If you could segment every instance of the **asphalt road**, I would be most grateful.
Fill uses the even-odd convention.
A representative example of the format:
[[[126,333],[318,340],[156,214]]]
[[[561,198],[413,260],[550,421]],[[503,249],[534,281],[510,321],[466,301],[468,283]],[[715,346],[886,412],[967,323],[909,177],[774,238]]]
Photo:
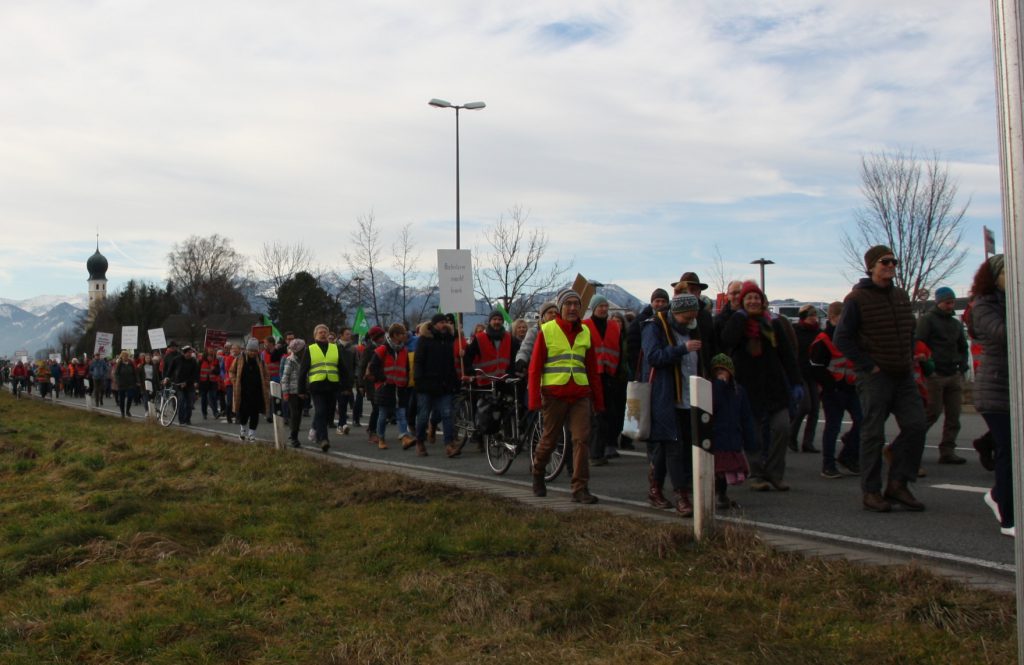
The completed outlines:
[[[858,478],[852,476],[833,481],[820,478],[820,454],[788,453],[786,481],[793,487],[789,492],[751,492],[746,486],[730,487],[730,494],[742,507],[719,516],[779,532],[925,557],[948,563],[1004,573],[1014,571],[1014,539],[1000,535],[997,522],[981,497],[992,481],[992,473],[982,468],[970,443],[986,430],[982,417],[974,413],[963,413],[958,452],[969,460],[964,466],[937,465],[941,419],[929,433],[923,465],[928,475],[913,486],[914,494],[928,506],[924,513],[913,513],[896,508],[886,515],[863,511]],[[483,454],[469,443],[459,458],[446,458],[441,443],[428,445],[429,457],[418,457],[413,448],[404,452],[396,442],[386,451],[369,444],[364,429],[354,430],[347,437],[331,431],[331,455],[346,455],[402,466],[426,467],[455,475],[484,478],[527,487],[530,483],[528,454],[521,454],[504,476],[494,476]],[[590,490],[603,499],[645,507],[647,464],[645,454],[627,451],[607,465],[591,469]],[[210,419],[204,421],[197,408],[193,416],[194,428],[237,439],[238,427]],[[565,472],[549,485],[549,492],[568,492],[568,478]],[[273,441],[273,426],[263,421],[256,432],[259,439]],[[63,398],[58,402],[82,408],[84,400]],[[114,414],[116,409],[110,399],[102,410]],[[390,426],[389,437],[397,442],[397,428]],[[895,434],[895,425],[891,418],[887,431]]]

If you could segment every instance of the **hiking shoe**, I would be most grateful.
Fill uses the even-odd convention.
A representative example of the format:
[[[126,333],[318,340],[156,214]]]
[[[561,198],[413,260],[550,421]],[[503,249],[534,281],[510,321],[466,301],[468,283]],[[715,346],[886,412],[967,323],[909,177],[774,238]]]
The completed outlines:
[[[891,511],[892,505],[880,494],[875,492],[873,493],[864,493],[862,501],[863,507],[865,510],[882,513]]]
[[[770,491],[772,486],[768,481],[757,479],[759,480],[752,480],[750,484],[750,489],[753,491],[763,492]]]
[[[546,484],[543,476],[533,476],[532,485],[532,492],[535,497],[546,497]]]
[[[822,478],[829,479],[839,479],[843,478],[843,474],[842,474],[834,467],[829,468],[824,468],[820,474]]]
[[[385,450],[389,448],[384,439],[385,438],[379,437],[377,440],[377,445],[378,449],[383,450]]]
[[[350,433],[351,429],[349,425],[345,423],[340,429],[340,433],[344,435],[348,435]]]
[[[909,510],[917,512],[925,510],[925,506],[922,502],[918,501],[909,490],[905,482],[901,480],[891,479],[888,484],[883,494],[884,498],[891,502],[899,503]]]
[[[849,475],[860,475],[861,470],[858,462],[851,460],[844,460],[840,459],[836,461],[838,466]]]
[[[328,452],[330,448],[330,443],[326,440],[324,440],[321,444],[321,449],[324,453]]]
[[[961,465],[966,463],[966,459],[952,452],[940,455],[938,462],[940,464]]]
[[[342,426],[338,426],[336,430],[337,434],[341,435],[344,434],[343,428]]]
[[[590,493],[588,489],[585,488],[572,493],[572,501],[576,503],[589,504],[595,504],[598,502],[598,498]]]
[[[453,443],[445,446],[445,452],[447,457],[452,458],[457,457],[461,455],[461,446]]]
[[[416,444],[416,440],[412,436],[408,435],[403,435],[401,438],[401,444],[402,450],[406,450],[412,447]]]

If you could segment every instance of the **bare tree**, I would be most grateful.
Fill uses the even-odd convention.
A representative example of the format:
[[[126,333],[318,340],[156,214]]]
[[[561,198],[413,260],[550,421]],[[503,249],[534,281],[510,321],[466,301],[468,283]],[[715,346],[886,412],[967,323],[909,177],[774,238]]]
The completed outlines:
[[[416,250],[411,231],[412,223],[407,223],[402,228],[396,240],[392,245],[393,265],[399,277],[399,287],[395,292],[399,296],[398,301],[401,321],[408,321],[408,290],[411,285],[410,283],[415,277],[415,272],[420,256]]]
[[[844,231],[841,241],[846,261],[854,274],[862,275],[864,271],[863,254],[871,245],[884,244],[892,249],[898,262],[894,283],[908,293],[914,302],[927,301],[931,288],[940,284],[960,267],[968,251],[959,247],[962,235],[963,221],[969,202],[960,207],[956,207],[957,183],[950,177],[947,164],[940,163],[937,153],[927,160],[919,159],[914,153],[899,150],[861,157],[862,192],[867,203],[855,213],[855,227],[852,233]]]
[[[188,313],[199,320],[212,313],[238,314],[248,309],[248,303],[242,291],[244,285],[247,266],[245,258],[234,249],[229,239],[215,234],[208,237],[192,236],[180,243],[174,245],[168,256],[170,280],[176,297]]]
[[[60,352],[62,355],[62,359],[66,361],[72,357],[75,348],[83,331],[75,324],[62,327],[58,335],[57,340],[60,345]]]
[[[368,285],[364,284],[364,288],[368,287],[369,303],[373,310],[373,316],[377,325],[381,325],[378,297],[378,290],[381,273],[378,267],[382,250],[380,238],[380,233],[375,221],[375,216],[372,210],[370,212],[357,218],[357,227],[351,234],[352,250],[344,253],[343,257],[352,272],[368,281]]]
[[[484,236],[490,248],[488,253],[473,252],[478,258],[474,263],[474,277],[476,292],[487,301],[489,307],[493,307],[496,301],[500,301],[513,319],[518,318],[531,309],[537,294],[555,289],[564,281],[566,274],[572,267],[572,260],[564,266],[559,260],[545,266],[543,262],[548,246],[548,237],[540,228],[528,229],[528,213],[518,204],[509,209],[508,216],[501,215],[494,226],[485,231]]]
[[[274,241],[275,242],[264,242],[254,260],[257,276],[270,282],[275,293],[284,283],[300,272],[312,272],[313,252],[304,244],[300,242],[290,244]]]
[[[725,263],[719,246],[716,242],[713,246],[713,262],[710,271],[709,285],[716,290],[715,293],[725,293],[728,289],[728,284],[735,280],[726,271]]]

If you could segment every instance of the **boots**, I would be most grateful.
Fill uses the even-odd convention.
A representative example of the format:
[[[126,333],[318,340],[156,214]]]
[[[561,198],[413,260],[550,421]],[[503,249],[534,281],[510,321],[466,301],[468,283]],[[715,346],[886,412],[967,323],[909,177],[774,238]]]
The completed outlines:
[[[406,450],[417,444],[417,440],[407,434],[401,437],[401,446],[403,450]]]
[[[546,485],[544,475],[532,475],[532,489],[534,497],[546,497]]]
[[[917,512],[925,509],[924,504],[915,498],[909,490],[905,481],[890,478],[882,496],[888,501],[898,503],[908,510]]]
[[[648,502],[653,507],[661,509],[667,509],[673,506],[664,496],[662,486],[655,480],[653,468],[650,468],[648,477],[649,483]]]
[[[416,452],[418,456],[423,457],[428,456],[427,450],[423,442],[419,440],[416,440],[415,443],[416,448]]]
[[[384,438],[382,437],[378,437],[377,441],[377,445],[378,449],[383,450],[385,450],[389,448],[389,447],[386,443]]]
[[[691,498],[689,492],[681,490],[676,490],[674,494],[676,499],[675,510],[683,517],[692,517],[694,512]]]

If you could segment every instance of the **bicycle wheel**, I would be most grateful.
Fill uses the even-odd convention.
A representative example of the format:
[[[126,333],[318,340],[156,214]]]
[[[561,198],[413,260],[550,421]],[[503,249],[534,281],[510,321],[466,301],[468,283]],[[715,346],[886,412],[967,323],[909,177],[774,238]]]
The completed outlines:
[[[160,424],[166,427],[172,423],[176,417],[177,413],[177,398],[175,395],[171,395],[162,404],[159,415],[159,420]]]
[[[453,411],[453,422],[455,433],[453,444],[459,448],[463,447],[474,430],[472,405],[468,396],[464,394],[456,395]]]
[[[550,458],[544,469],[544,476],[546,481],[553,481],[559,476],[565,464],[565,435],[563,429],[563,436],[557,440]],[[538,412],[529,430],[530,454],[531,469],[543,432],[543,424],[541,414]]]
[[[503,475],[510,467],[518,452],[513,435],[512,413],[504,413],[502,426],[496,434],[485,436],[485,451],[489,466],[496,475]]]

